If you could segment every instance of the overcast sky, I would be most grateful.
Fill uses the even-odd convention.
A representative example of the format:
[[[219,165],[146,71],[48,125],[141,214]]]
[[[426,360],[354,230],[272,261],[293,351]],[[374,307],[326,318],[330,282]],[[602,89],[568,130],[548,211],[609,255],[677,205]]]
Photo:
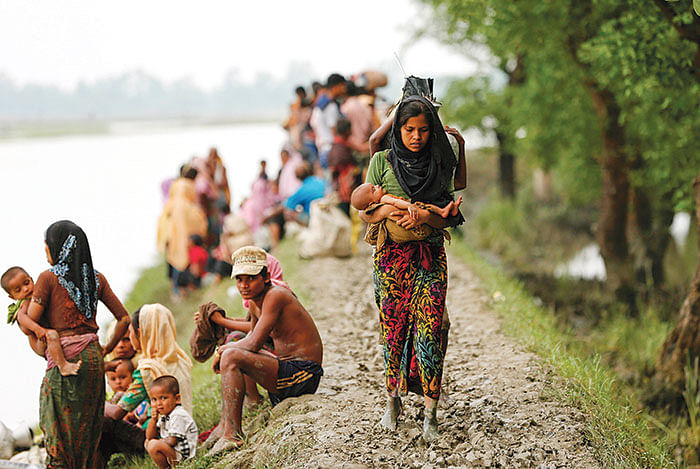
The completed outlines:
[[[409,44],[413,27],[426,21],[426,7],[411,0],[356,0],[352,2],[314,1],[217,1],[201,0],[194,2],[152,0],[142,1],[27,0],[0,2],[0,71],[18,84],[36,83],[57,85],[70,90],[80,81],[92,82],[97,79],[140,69],[168,83],[187,77],[206,90],[219,84],[231,70],[242,80],[250,80],[261,71],[279,77],[285,74],[290,63],[309,64],[320,78],[336,71],[346,75],[379,65],[397,67],[393,54],[397,52],[408,74],[431,76],[446,74],[467,75],[475,68],[470,62],[429,38]]]

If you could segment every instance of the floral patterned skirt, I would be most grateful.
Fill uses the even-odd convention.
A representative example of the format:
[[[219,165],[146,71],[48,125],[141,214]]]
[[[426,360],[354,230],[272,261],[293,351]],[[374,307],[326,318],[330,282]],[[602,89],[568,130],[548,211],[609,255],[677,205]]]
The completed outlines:
[[[56,366],[47,372],[42,383],[40,397],[40,426],[45,436],[47,453],[47,468],[73,468],[77,469],[98,467],[98,447],[100,440],[104,415],[105,393],[104,364],[100,347],[96,341],[91,343],[77,356],[69,361],[83,360],[76,376],[62,376]]]
[[[386,383],[388,394],[395,397],[405,395],[409,387],[409,381],[418,380],[424,395],[433,399],[439,398],[444,356],[441,349],[442,333],[442,324],[447,286],[447,260],[444,247],[423,241],[396,243],[389,242],[374,254],[374,272],[375,300],[380,312],[380,325],[383,344]]]

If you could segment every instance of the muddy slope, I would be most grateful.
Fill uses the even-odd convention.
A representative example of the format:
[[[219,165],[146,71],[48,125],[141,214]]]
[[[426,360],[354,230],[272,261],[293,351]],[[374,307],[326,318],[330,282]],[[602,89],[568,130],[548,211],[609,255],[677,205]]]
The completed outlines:
[[[300,278],[323,280],[304,285],[313,300],[307,306],[318,324],[325,346],[324,375],[318,394],[285,401],[274,409],[265,421],[247,422],[251,437],[246,449],[225,455],[219,467],[243,466],[304,468],[331,467],[476,467],[599,468],[585,437],[582,414],[555,401],[550,390],[559,381],[539,365],[536,358],[499,332],[499,320],[489,306],[490,299],[473,273],[454,256],[450,256],[448,304],[452,325],[445,369],[445,383],[449,392],[448,402],[440,403],[439,415],[441,439],[427,447],[420,438],[422,398],[410,394],[404,401],[404,411],[397,432],[385,432],[377,424],[381,416],[385,399],[381,350],[378,344],[377,310],[373,302],[370,253],[365,252],[350,259],[316,259],[303,263]]]

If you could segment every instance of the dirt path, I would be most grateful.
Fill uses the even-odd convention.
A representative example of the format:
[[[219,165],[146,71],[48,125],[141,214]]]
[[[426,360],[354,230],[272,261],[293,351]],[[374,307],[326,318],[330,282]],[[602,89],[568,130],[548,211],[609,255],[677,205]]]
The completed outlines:
[[[487,467],[586,468],[599,467],[586,443],[581,413],[557,403],[548,391],[556,381],[537,362],[536,358],[499,332],[499,320],[489,307],[490,299],[473,273],[452,255],[449,260],[449,285],[447,301],[452,325],[444,375],[451,402],[439,406],[440,440],[428,447],[420,439],[422,398],[410,394],[404,401],[404,414],[395,433],[383,431],[377,424],[382,414],[385,401],[383,366],[378,338],[377,312],[373,300],[370,253],[364,253],[349,259],[317,259],[303,263],[300,278],[317,278],[325,281],[306,285],[313,302],[306,305],[318,324],[324,343],[324,377],[316,395],[287,400],[275,408],[266,424],[251,440],[246,449],[225,459],[227,464],[292,467],[415,467]]]

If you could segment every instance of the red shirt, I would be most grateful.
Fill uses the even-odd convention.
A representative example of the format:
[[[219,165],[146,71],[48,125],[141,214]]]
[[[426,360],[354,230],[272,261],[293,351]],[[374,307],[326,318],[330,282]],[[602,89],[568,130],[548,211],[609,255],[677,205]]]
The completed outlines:
[[[208,258],[208,254],[206,250],[200,246],[193,246],[189,248],[188,253],[189,261],[190,265],[194,264],[199,266],[199,271],[202,273],[206,272],[206,266]]]

